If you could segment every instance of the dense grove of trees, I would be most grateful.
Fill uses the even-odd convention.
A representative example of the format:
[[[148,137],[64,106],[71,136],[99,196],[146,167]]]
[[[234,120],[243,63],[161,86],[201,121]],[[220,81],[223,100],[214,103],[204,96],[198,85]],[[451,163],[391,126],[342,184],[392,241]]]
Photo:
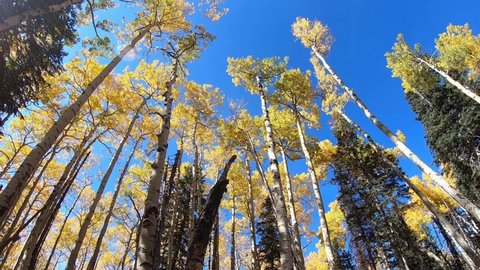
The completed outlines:
[[[309,270],[329,269],[480,269],[480,36],[474,34],[468,25],[449,25],[436,41],[436,54],[426,54],[419,45],[409,46],[401,34],[386,58],[393,75],[401,78],[406,100],[425,129],[425,139],[439,168],[432,168],[408,147],[404,133],[392,131],[335,71],[326,58],[335,40],[326,25],[303,17],[292,23],[292,39],[297,39],[311,54],[312,72],[291,67],[287,58],[273,57],[263,59],[252,56],[226,59],[233,85],[248,91],[257,98],[259,115],[252,115],[240,101],[225,102],[221,89],[209,84],[200,84],[189,79],[187,65],[198,59],[215,38],[204,26],[193,24],[192,14],[203,11],[211,20],[219,20],[228,10],[220,0],[207,0],[191,3],[184,0],[94,1],[55,0],[43,1],[0,1],[0,129],[0,269],[255,269]],[[395,148],[383,148],[348,116],[344,108],[349,101],[358,106],[368,119],[393,142]],[[121,31],[113,32],[113,23],[95,13],[124,4],[136,14],[131,21],[124,20]],[[324,140],[313,135],[319,128],[321,114],[327,116],[336,141]],[[338,187],[336,200],[326,206],[320,184],[325,180]],[[138,60],[122,71],[115,68],[129,54],[143,52],[157,56]],[[82,51],[67,63],[63,63],[64,46],[81,42]],[[398,162],[403,156],[424,174],[408,176]],[[93,27],[95,37],[78,37],[76,31],[81,26]],[[123,41],[124,47],[115,55],[109,38],[113,36]],[[293,164],[303,164],[305,172],[291,174]],[[316,250],[307,252],[306,246],[316,242]],[[229,113],[219,111],[227,106]]]

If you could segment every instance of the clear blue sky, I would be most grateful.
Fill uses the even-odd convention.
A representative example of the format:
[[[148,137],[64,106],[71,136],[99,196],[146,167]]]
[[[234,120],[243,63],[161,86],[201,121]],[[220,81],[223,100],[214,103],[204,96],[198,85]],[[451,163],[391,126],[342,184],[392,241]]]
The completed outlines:
[[[237,0],[227,0],[225,4],[230,10],[218,23],[207,23],[207,29],[217,38],[198,60],[189,66],[189,78],[200,83],[208,83],[221,88],[227,99],[243,99],[252,114],[260,114],[260,104],[257,96],[253,96],[243,89],[234,86],[226,70],[228,57],[244,57],[250,55],[255,57],[288,56],[290,68],[312,69],[309,60],[309,51],[296,41],[291,33],[291,25],[297,16],[319,20],[328,25],[336,40],[327,60],[348,85],[353,88],[375,114],[394,131],[400,128],[406,136],[408,146],[429,164],[433,165],[431,156],[425,142],[422,128],[404,98],[400,80],[391,76],[391,72],[386,66],[385,53],[391,49],[398,33],[403,33],[408,44],[421,43],[427,52],[434,52],[434,39],[445,30],[448,24],[462,24],[469,23],[475,34],[480,33],[480,22],[479,17],[480,5],[479,1],[413,0],[396,1],[378,0],[321,0],[313,1],[259,0],[255,1]],[[388,139],[376,129],[352,103],[347,108],[347,113],[374,137],[376,141],[388,147],[392,146]],[[337,189],[327,184],[321,186],[326,206],[335,198]],[[322,117],[323,129],[315,134],[321,139],[331,138],[327,117]],[[419,174],[418,170],[408,161],[402,159],[401,164],[409,175]],[[119,8],[112,19],[118,19],[121,15],[129,18],[133,15],[124,13],[129,9]],[[305,172],[307,167],[297,162],[291,170],[295,173]],[[135,65],[135,60],[121,64],[122,70],[125,65]],[[195,20],[204,21],[196,17]]]

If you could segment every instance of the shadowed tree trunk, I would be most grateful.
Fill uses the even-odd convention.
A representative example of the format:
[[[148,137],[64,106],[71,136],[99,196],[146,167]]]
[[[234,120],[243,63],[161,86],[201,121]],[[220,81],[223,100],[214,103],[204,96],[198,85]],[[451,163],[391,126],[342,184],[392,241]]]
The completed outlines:
[[[18,14],[13,15],[9,17],[0,22],[0,32],[4,31],[19,24],[24,21],[32,19],[46,14],[60,11],[72,5],[81,3],[84,0],[66,0],[66,1],[48,6],[34,9],[22,12]]]
[[[193,239],[188,248],[186,269],[191,270],[201,270],[203,267],[203,263],[209,240],[212,229],[223,194],[226,192],[228,183],[229,182],[227,178],[229,170],[236,157],[234,154],[228,161],[219,179],[212,188],[208,197],[204,208],[197,222],[194,230]]]

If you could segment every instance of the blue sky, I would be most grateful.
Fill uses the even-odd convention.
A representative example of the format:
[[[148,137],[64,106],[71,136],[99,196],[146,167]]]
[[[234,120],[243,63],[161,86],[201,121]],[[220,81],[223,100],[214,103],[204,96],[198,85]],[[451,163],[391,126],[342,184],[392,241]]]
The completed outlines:
[[[433,165],[431,156],[425,142],[423,130],[404,98],[400,80],[391,76],[391,72],[386,66],[385,53],[391,49],[398,33],[403,33],[408,44],[421,43],[427,52],[434,52],[434,39],[445,30],[448,24],[462,24],[469,23],[475,34],[480,33],[480,22],[478,14],[480,2],[472,0],[465,1],[427,0],[423,1],[413,0],[396,1],[376,0],[321,0],[313,1],[259,0],[255,1],[227,0],[225,4],[231,11],[216,23],[207,22],[207,29],[218,38],[202,54],[200,59],[189,65],[189,78],[199,83],[208,83],[221,88],[227,99],[243,99],[252,114],[260,114],[260,100],[240,87],[235,87],[226,71],[228,57],[245,57],[249,55],[256,57],[289,56],[289,68],[312,69],[309,61],[310,53],[291,35],[291,25],[298,16],[319,20],[328,25],[336,40],[333,45],[327,60],[334,69],[350,87],[354,89],[372,111],[393,131],[400,130],[407,136],[407,145],[429,165]],[[354,104],[347,106],[347,113],[374,137],[376,141],[391,148],[392,143],[369,122]],[[336,198],[336,188],[324,183],[321,187],[326,205]],[[328,119],[322,115],[323,129],[312,133],[321,139],[332,138],[328,125]],[[401,164],[409,176],[419,174],[419,170],[407,160],[402,159]],[[117,20],[123,16],[130,17],[129,9],[119,8],[112,19]],[[293,165],[292,173],[306,172],[306,167],[299,161]],[[118,71],[127,65],[134,66],[136,61],[129,61],[120,65]],[[202,18],[195,16],[194,21],[205,22]]]

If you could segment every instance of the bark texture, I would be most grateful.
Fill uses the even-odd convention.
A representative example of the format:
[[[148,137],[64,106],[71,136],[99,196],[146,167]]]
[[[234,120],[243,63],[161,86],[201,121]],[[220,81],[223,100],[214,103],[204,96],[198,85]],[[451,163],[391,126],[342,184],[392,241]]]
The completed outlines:
[[[201,270],[203,267],[203,263],[213,225],[215,221],[220,203],[223,195],[226,192],[228,183],[229,182],[227,178],[229,170],[236,157],[234,154],[228,161],[219,179],[212,188],[208,196],[206,203],[195,227],[192,241],[188,248],[186,269],[191,270]]]

